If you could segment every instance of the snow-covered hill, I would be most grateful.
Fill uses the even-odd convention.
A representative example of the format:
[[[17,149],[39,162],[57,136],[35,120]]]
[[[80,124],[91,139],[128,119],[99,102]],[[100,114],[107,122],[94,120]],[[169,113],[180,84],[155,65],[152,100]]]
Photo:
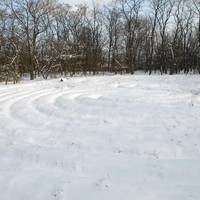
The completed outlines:
[[[75,78],[63,81],[55,80],[19,83],[18,85],[0,85],[0,200],[135,200],[200,200],[200,77],[191,75],[167,76],[148,76],[138,75],[136,76],[107,76],[101,77]]]

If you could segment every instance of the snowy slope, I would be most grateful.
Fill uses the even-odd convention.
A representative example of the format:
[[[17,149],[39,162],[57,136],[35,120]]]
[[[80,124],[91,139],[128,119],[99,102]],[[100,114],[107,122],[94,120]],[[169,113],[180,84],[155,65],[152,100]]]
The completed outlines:
[[[113,76],[78,78],[71,79],[61,82],[57,80],[26,82],[16,85],[0,85],[0,200],[143,200],[200,200],[200,194],[200,77],[191,75],[169,76],[148,76],[138,75],[136,76]]]

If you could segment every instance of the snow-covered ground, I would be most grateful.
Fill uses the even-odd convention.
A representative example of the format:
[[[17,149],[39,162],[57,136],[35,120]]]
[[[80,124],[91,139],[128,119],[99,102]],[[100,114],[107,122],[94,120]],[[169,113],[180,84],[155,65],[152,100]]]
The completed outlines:
[[[17,85],[0,85],[0,200],[200,200],[200,76],[191,75],[167,76],[151,76],[137,75],[135,76],[109,76],[72,78],[63,82],[56,80],[30,82],[26,81]]]

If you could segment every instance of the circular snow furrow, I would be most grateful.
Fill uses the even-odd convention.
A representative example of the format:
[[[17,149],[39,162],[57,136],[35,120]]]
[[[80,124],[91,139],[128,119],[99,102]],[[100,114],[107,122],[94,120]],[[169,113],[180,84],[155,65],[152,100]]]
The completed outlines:
[[[32,101],[32,105],[38,112],[42,113],[47,116],[53,118],[57,121],[63,122],[64,120],[66,124],[66,122],[74,118],[75,119],[77,114],[84,115],[86,115],[91,109],[95,109],[95,107],[91,108],[92,107],[90,106],[95,104],[94,103],[95,99],[99,98],[100,95],[95,95],[91,93],[86,93],[86,91],[82,90],[81,92],[80,90],[74,91],[69,90],[67,91],[53,93],[49,95],[43,96]],[[85,109],[81,109],[81,108],[84,103],[85,105]],[[90,102],[91,105],[86,105]]]
[[[199,92],[192,94],[191,98],[191,102],[193,106],[195,106],[200,105],[200,92]]]
[[[39,112],[45,114],[43,115],[52,116],[56,118],[56,120],[65,120],[69,115],[69,110],[67,110],[59,105],[54,102],[56,102],[58,98],[63,98],[61,97],[70,95],[69,96],[73,94],[76,95],[77,93],[75,92],[67,91],[59,92],[58,90],[58,92],[50,94],[51,95],[41,96],[41,97],[36,99],[32,102],[32,106]],[[68,103],[66,100],[65,104],[68,105]],[[42,105],[44,104],[45,106]]]
[[[9,114],[10,118],[11,118],[23,124],[31,126],[42,125],[46,119],[42,114],[38,112],[31,106],[31,102],[35,99],[46,94],[47,93],[52,93],[52,89],[48,89],[46,90],[41,90],[37,91],[29,92],[27,94],[22,96],[18,98],[16,98],[8,103],[7,104],[7,111]]]
[[[15,104],[16,101],[20,101],[22,99],[31,95],[33,95],[37,92],[36,91],[32,89],[31,90],[21,91],[22,92],[12,93],[8,94],[5,98],[2,99],[1,97],[0,101],[1,107],[4,113],[4,114],[8,113],[9,110],[12,105]],[[42,92],[40,91],[39,91],[38,92]]]
[[[13,93],[9,92],[6,92],[0,93],[0,100],[4,99],[6,97],[8,97],[6,96],[13,94],[11,95],[19,93],[18,92],[18,91]]]
[[[0,102],[3,108],[4,105],[7,106],[9,105],[9,102],[13,102],[16,97],[17,99],[23,97],[25,94],[25,96],[35,92],[35,90],[31,89],[31,90],[30,89],[23,91],[9,92],[4,95],[0,96]]]
[[[42,113],[42,114],[47,116],[50,117],[58,118],[60,112],[61,114],[62,112],[62,110],[61,109],[54,106],[54,99],[63,94],[67,92],[60,93],[62,92],[56,92],[54,93],[53,93],[46,95],[41,96],[37,98],[32,101],[32,107],[40,113]],[[63,116],[60,117],[63,118]]]
[[[84,104],[85,100],[96,100],[101,99],[99,98],[103,96],[101,95],[99,95],[94,93],[90,93],[86,91],[78,91],[76,92],[66,93],[66,94],[58,96],[55,100],[54,102],[55,106],[56,106],[63,109],[69,109],[69,103],[74,102],[72,103],[79,104]]]
[[[9,92],[17,89],[20,89],[20,85],[16,86],[17,85],[12,86],[14,85],[10,86],[8,86],[1,88],[0,89],[0,94],[5,92]]]
[[[141,89],[137,89],[137,90],[132,91],[138,94],[137,96],[134,96],[134,101],[139,102],[156,103],[157,103],[161,105],[175,105],[179,103],[191,102],[191,94],[187,92],[183,93],[180,93],[172,91],[162,91],[156,90],[154,91]],[[132,95],[130,91],[129,93],[131,94],[130,97]],[[148,99],[147,97],[148,95]]]

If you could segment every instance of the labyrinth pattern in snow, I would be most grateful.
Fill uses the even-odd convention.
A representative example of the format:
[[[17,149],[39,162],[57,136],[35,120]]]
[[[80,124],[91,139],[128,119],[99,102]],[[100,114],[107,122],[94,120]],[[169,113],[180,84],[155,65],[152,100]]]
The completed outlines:
[[[95,200],[101,199],[110,200],[132,199],[147,200],[195,200],[200,199],[200,122],[200,83],[199,76],[191,75],[185,76],[181,75],[173,76],[149,76],[137,75],[135,76],[115,76],[83,77],[67,79],[62,82],[56,79],[52,80],[31,82],[25,81],[15,85],[0,85],[0,199],[5,200],[67,200]]]

